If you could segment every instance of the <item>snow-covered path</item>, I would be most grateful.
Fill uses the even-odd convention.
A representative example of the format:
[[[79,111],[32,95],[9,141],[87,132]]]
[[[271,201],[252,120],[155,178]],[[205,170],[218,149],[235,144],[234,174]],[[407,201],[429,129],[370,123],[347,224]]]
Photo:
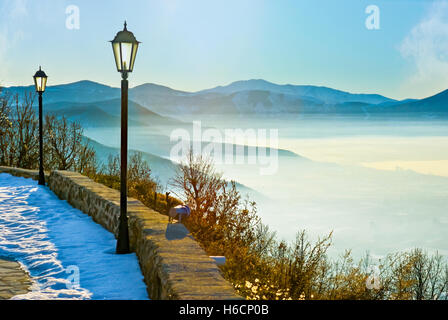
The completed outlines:
[[[21,263],[28,271],[35,282],[30,293],[13,298],[24,299],[148,299],[145,283],[135,254],[119,255],[114,254],[116,241],[113,235],[101,226],[93,221],[91,217],[72,207],[65,201],[60,200],[48,187],[38,186],[36,181],[0,173],[0,257],[11,258]]]

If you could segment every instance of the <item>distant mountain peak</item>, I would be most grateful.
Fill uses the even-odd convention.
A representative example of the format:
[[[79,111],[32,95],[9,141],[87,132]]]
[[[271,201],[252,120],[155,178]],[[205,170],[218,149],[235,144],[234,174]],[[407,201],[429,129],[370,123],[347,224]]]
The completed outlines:
[[[80,88],[93,87],[97,88],[114,89],[118,89],[104,84],[89,80],[79,80],[81,81],[71,82],[73,83],[62,84],[51,86],[48,87],[67,87],[75,89]]]
[[[167,86],[157,84],[153,83],[145,83],[140,85],[139,85],[132,88],[133,91],[155,91],[165,93],[189,93],[187,92],[181,91],[173,89]]]

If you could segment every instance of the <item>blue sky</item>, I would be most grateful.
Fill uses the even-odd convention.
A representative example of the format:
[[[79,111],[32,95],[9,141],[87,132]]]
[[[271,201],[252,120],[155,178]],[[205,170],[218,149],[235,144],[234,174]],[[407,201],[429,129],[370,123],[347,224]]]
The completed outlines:
[[[410,0],[238,0],[213,1],[209,0],[132,0],[128,1],[104,0],[91,1],[81,0],[0,0],[0,83],[6,86],[32,84],[32,77],[40,64],[49,76],[49,85],[88,79],[117,87],[121,78],[115,69],[109,40],[121,29],[124,20],[128,20],[128,27],[142,43],[133,73],[129,78],[131,87],[148,82],[166,85],[179,90],[193,91],[226,84],[238,80],[261,78],[277,83],[322,85],[352,92],[379,93],[397,99],[427,97],[448,88],[448,1]],[[380,11],[380,30],[368,30],[364,23],[369,15],[365,12],[367,5],[376,5]],[[79,29],[67,29],[66,7],[73,4],[79,8]]]

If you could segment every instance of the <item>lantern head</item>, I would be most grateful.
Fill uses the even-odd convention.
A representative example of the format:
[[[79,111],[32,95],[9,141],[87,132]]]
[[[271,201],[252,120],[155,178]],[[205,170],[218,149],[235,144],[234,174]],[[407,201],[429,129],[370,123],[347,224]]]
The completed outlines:
[[[128,31],[126,22],[125,21],[123,30],[118,32],[115,37],[111,42],[117,68],[117,71],[122,73],[124,79],[126,78],[128,73],[133,71],[135,60],[139,44],[132,32]]]
[[[44,71],[41,70],[41,67],[38,68],[40,69],[36,72],[34,76],[33,75],[36,91],[36,92],[41,93],[43,93],[44,92],[46,87],[47,79],[48,78]]]

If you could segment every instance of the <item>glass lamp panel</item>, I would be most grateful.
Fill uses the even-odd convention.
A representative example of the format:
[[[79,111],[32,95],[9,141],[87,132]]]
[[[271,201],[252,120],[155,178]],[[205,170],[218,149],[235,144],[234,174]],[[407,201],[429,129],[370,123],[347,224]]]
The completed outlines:
[[[121,58],[120,47],[120,43],[118,42],[114,42],[116,43],[112,43],[113,51],[117,68],[118,71],[122,71]]]
[[[44,92],[45,90],[47,79],[46,77],[36,77],[34,78],[35,82],[36,90],[38,92]]]
[[[37,93],[39,90],[40,80],[39,82],[37,77],[34,77],[35,87]]]
[[[41,88],[42,92],[44,92],[46,88],[47,79],[46,77],[42,77],[41,80]]]
[[[136,55],[138,48],[138,43],[134,43],[133,46],[132,55],[131,59],[130,72],[132,72],[132,70],[133,70],[136,57]]]
[[[132,43],[126,42],[122,42],[121,45],[122,59],[123,67],[123,71],[132,71],[131,67],[132,49]]]

